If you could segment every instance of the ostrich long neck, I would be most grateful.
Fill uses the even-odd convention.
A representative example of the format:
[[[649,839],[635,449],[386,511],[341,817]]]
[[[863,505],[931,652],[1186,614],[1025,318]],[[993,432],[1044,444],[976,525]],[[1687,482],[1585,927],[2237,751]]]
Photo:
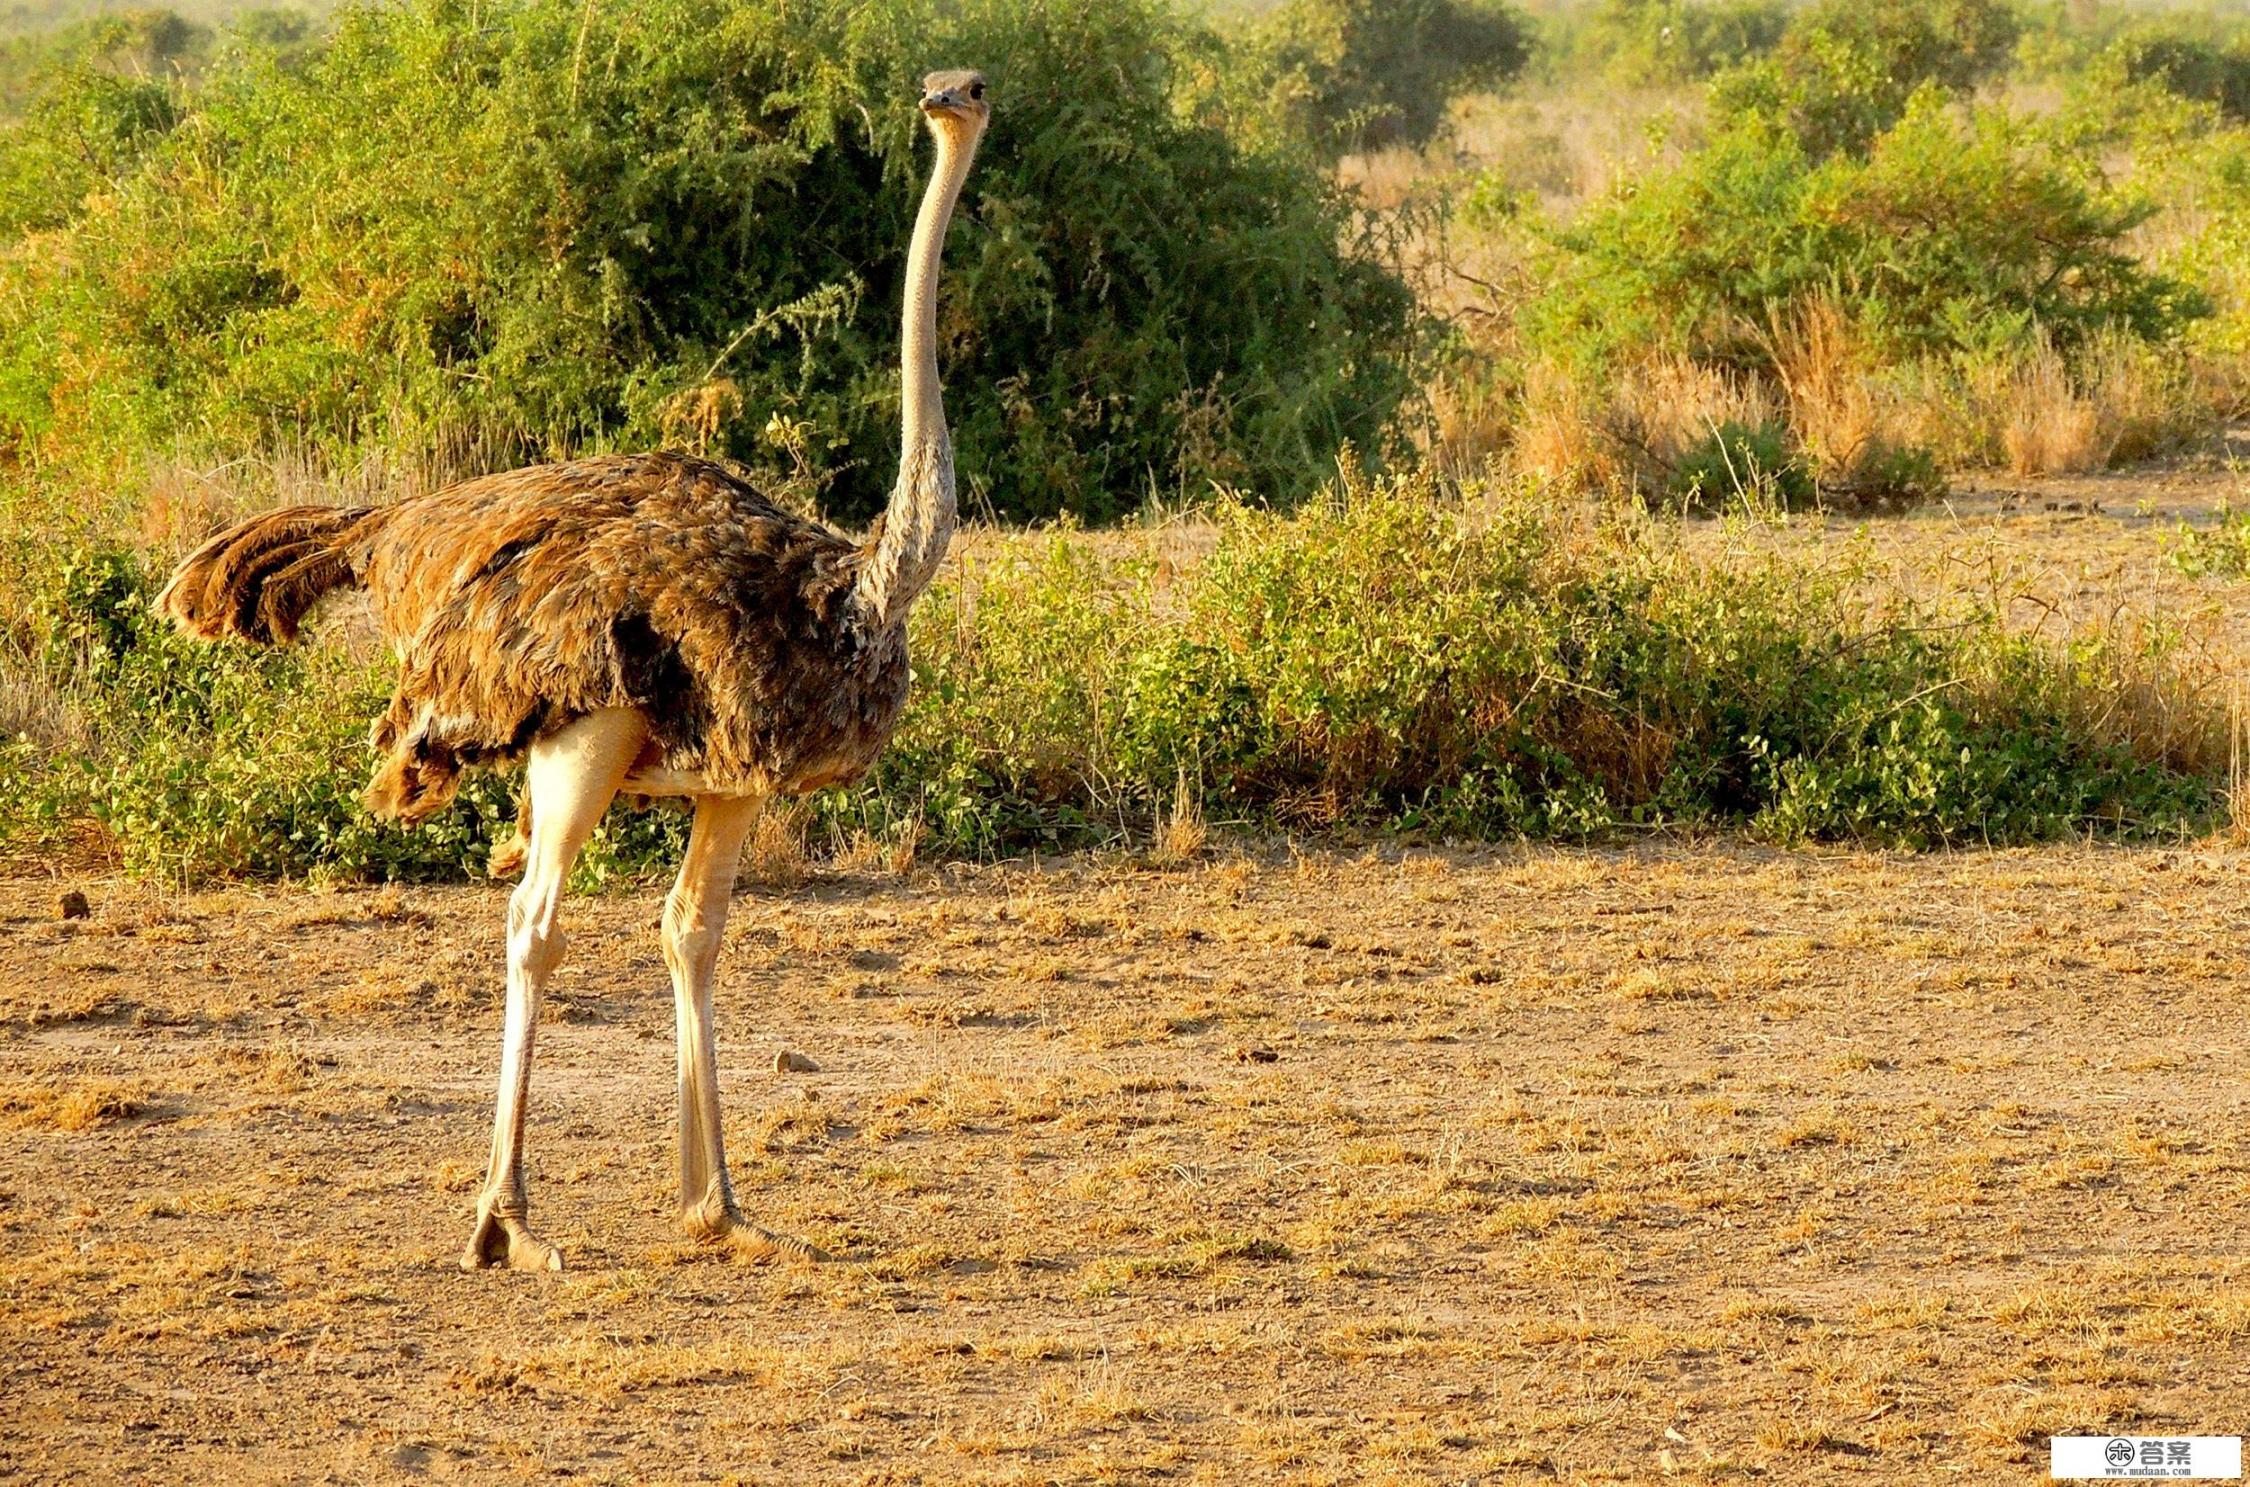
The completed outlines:
[[[903,426],[900,470],[877,543],[854,582],[859,611],[869,628],[878,631],[903,622],[909,607],[934,578],[956,525],[957,511],[952,449],[943,409],[936,357],[936,295],[941,253],[950,219],[974,152],[975,139],[960,140],[955,130],[939,128],[937,164],[920,207],[910,245],[903,322],[902,359]]]

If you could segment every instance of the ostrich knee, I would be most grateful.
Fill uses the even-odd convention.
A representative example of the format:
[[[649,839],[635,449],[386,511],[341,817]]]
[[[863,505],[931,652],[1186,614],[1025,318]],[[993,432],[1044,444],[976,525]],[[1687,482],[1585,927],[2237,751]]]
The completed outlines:
[[[666,897],[660,935],[664,958],[678,994],[685,998],[700,992],[707,996],[707,980],[715,964],[722,928],[711,922],[696,899],[676,889]]]
[[[543,983],[562,954],[566,938],[557,921],[560,896],[535,876],[525,880],[510,896],[507,918],[507,952],[511,1005],[518,987],[523,987],[535,1010]]]

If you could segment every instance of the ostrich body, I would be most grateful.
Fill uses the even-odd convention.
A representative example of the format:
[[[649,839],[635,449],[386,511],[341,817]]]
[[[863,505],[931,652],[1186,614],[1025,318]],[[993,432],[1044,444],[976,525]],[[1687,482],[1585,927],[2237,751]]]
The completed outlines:
[[[862,544],[781,510],[723,467],[672,453],[611,457],[515,470],[379,508],[292,507],[248,520],[213,539],[178,567],[156,603],[192,634],[281,644],[323,593],[361,586],[402,657],[398,690],[372,736],[384,756],[366,793],[376,812],[414,823],[450,801],[465,767],[524,757],[527,781],[517,841],[497,854],[525,866],[507,913],[507,996],[493,1149],[463,1267],[561,1268],[561,1254],[530,1230],[521,1150],[541,991],[563,947],[556,917],[571,863],[617,793],[692,797],[695,814],[683,862],[663,913],[661,938],[677,1001],[682,1219],[692,1233],[810,1251],[746,1222],[730,1190],[722,1139],[710,987],[740,852],[765,800],[851,781],[866,771],[895,727],[907,695],[906,614],[940,564],[956,522],[955,479],[935,360],[935,293],[944,234],[989,114],[981,75],[946,71],[925,78],[921,105],[938,150],[910,244],[902,346],[903,440],[898,483],[876,531]]]

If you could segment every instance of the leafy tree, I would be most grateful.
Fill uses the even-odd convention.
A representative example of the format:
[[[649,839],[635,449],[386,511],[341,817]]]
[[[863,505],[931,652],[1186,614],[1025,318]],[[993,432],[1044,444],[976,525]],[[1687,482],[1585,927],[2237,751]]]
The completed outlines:
[[[2127,36],[2113,50],[2129,80],[2157,82],[2181,97],[2215,106],[2224,117],[2236,123],[2250,122],[2250,37],[2237,36],[2225,41],[2177,29],[2149,28]]]
[[[0,40],[0,236],[61,225],[84,196],[129,167],[179,122],[184,110],[183,78],[202,62],[211,33],[168,11],[137,11]]]
[[[1173,68],[1200,40],[1153,0],[1086,8],[1049,0],[823,0],[782,7],[717,0],[426,0],[338,13],[332,37],[308,52],[245,44],[228,49],[180,104],[193,120],[100,167],[100,190],[60,190],[14,220],[63,226],[39,251],[0,264],[0,454],[84,462],[160,442],[229,449],[305,443],[334,454],[396,444],[474,467],[618,445],[674,444],[742,459],[854,520],[879,508],[896,465],[898,304],[905,246],[928,149],[912,102],[931,62],[971,60],[991,73],[998,110],[948,251],[942,350],[967,502],[1009,517],[1114,517],[1155,489],[1203,492],[1214,479],[1282,499],[1308,486],[1346,441],[1373,449],[1403,396],[1420,329],[1410,292],[1372,257],[1368,228],[1333,184],[1292,153],[1248,151],[1173,109]]]
[[[1758,366],[1774,311],[1818,294],[1835,299],[1880,352],[1900,356],[1990,349],[2040,332],[2064,347],[2105,329],[2158,340],[2208,308],[2194,291],[2137,260],[2126,238],[2150,213],[2145,201],[2091,184],[2079,161],[2059,156],[2019,122],[1994,109],[1961,118],[1934,89],[1925,91],[1901,122],[1874,141],[1867,158],[1814,159],[1795,137],[1755,121],[1724,132],[1689,160],[1551,236],[1548,286],[1526,309],[1533,342],[1569,361],[1600,363],[1658,349]]]
[[[1913,95],[1924,86],[1963,95],[2006,64],[2017,36],[2017,20],[2005,0],[1906,0],[1872,5],[1865,0],[1818,0],[1792,19],[1774,55],[1723,76],[1713,89],[1714,110],[1723,118],[1760,117],[1784,126],[1815,156],[1864,152],[1873,139],[1902,118]]]
[[[1498,85],[1520,72],[1530,52],[1529,34],[1521,19],[1497,0],[1286,0],[1248,26],[1238,43],[1249,110],[1280,131],[1307,143],[1326,160],[1354,151],[1397,145],[1419,147],[1434,137],[1454,96]]]
[[[1572,50],[1589,65],[1626,84],[1665,84],[1701,80],[1772,51],[1784,34],[1791,12],[1784,0],[1599,0],[1572,34]]]

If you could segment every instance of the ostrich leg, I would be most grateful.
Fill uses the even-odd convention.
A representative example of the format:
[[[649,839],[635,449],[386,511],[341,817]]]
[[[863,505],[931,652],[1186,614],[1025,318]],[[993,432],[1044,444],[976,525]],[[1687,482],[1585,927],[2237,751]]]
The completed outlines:
[[[762,799],[709,797],[699,801],[677,882],[666,902],[662,920],[663,953],[672,978],[676,998],[681,1209],[683,1225],[698,1236],[722,1235],[740,1222],[725,1163],[712,1004],[712,982],[742,845],[762,810]]]
[[[745,1220],[732,1193],[724,1150],[711,988],[741,849],[763,806],[762,798],[701,798],[676,884],[667,900],[662,921],[663,952],[674,983],[677,1019],[681,1209],[683,1226],[695,1237],[728,1239],[752,1253],[781,1253],[816,1259],[819,1253],[801,1241],[769,1232]]]
[[[507,998],[493,1146],[487,1177],[477,1207],[477,1226],[460,1262],[466,1270],[503,1263],[513,1268],[560,1270],[563,1256],[531,1232],[522,1162],[526,1107],[539,1004],[545,983],[564,946],[556,916],[572,862],[614,797],[644,739],[646,726],[635,712],[612,710],[588,715],[533,746],[528,760],[526,798],[533,813],[526,877],[510,897],[507,922]]]

